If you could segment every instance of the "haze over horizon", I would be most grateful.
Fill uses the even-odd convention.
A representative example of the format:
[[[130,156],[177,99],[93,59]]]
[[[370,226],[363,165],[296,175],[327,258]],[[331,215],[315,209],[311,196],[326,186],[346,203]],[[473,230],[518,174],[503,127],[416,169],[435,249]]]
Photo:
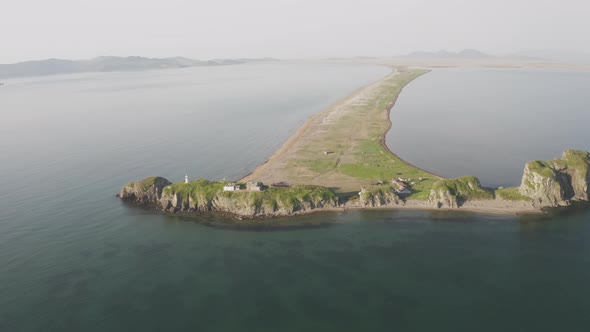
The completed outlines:
[[[231,0],[212,2],[178,0],[158,1],[132,0],[122,1],[56,0],[51,2],[30,0],[11,1],[0,14],[0,38],[3,48],[0,58],[0,64],[51,58],[82,59],[105,55],[160,57],[183,56],[198,59],[273,57],[282,59],[297,58],[372,56],[391,56],[419,51],[460,50],[470,48],[497,55],[548,50],[563,52],[590,53],[590,44],[581,42],[586,39],[585,33],[590,30],[590,5],[580,0],[566,0],[561,2],[522,0],[477,1],[453,0],[442,2],[431,0],[370,0],[345,3],[332,0],[321,0],[303,4],[299,1],[254,0],[246,2]]]

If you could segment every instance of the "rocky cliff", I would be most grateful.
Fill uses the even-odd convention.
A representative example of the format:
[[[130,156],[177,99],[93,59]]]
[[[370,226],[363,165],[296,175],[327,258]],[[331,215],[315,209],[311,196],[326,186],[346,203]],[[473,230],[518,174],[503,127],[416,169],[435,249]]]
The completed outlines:
[[[120,192],[119,197],[137,204],[152,206],[167,212],[221,212],[247,218],[285,216],[338,207],[339,203],[333,191],[327,188],[316,186],[295,186],[288,188],[268,188],[260,192],[242,190],[235,192],[227,192],[223,191],[224,182],[213,182],[201,179],[193,182],[172,184],[166,179],[159,177],[153,177],[127,184]]]
[[[394,189],[390,186],[378,186],[376,187],[363,187],[359,193],[359,203],[361,207],[379,207],[396,205],[400,204],[401,200],[399,196],[395,193]]]
[[[466,200],[487,200],[494,199],[494,194],[490,191],[482,188],[478,179],[472,176],[467,176],[453,179],[443,179],[434,183],[430,192],[428,201],[432,206],[440,208],[456,208],[461,206]]]
[[[538,210],[545,207],[568,206],[574,201],[589,201],[590,167],[590,152],[574,150],[566,150],[560,158],[547,161],[531,161],[525,165],[522,181],[520,187],[493,190],[482,188],[477,178],[469,176],[453,179],[442,179],[433,184],[428,200],[431,206],[442,208],[454,208],[463,206],[466,202],[470,202],[471,207],[476,201],[480,208],[483,201],[488,201],[487,205],[498,205],[498,200],[505,204],[509,201],[522,206],[532,206]]]
[[[566,150],[560,158],[549,161],[532,161],[526,164],[519,191],[523,195],[531,198],[536,206],[543,207],[547,206],[550,207],[569,205],[572,201],[589,201],[589,196],[588,185],[590,181],[590,153],[584,151],[572,150]]]
[[[129,183],[122,188],[118,196],[122,199],[140,205],[157,205],[162,195],[164,187],[171,185],[172,183],[166,179],[161,177],[150,177],[139,181]]]
[[[201,179],[190,183],[173,183],[161,177],[152,177],[124,185],[118,196],[123,199],[139,205],[152,206],[164,211],[173,212],[223,212],[246,218],[286,216],[336,208],[364,208],[394,206],[413,206],[419,208],[460,208],[493,211],[541,211],[541,208],[570,205],[574,201],[588,201],[590,197],[589,189],[590,177],[590,153],[584,151],[566,150],[561,158],[548,161],[532,161],[526,164],[520,187],[491,189],[482,187],[478,179],[472,176],[468,176],[452,179],[440,179],[432,184],[427,199],[423,197],[424,193],[414,192],[418,198],[407,197],[401,198],[390,185],[378,185],[361,188],[358,197],[343,198],[341,202],[332,190],[321,186],[299,185],[288,188],[267,188],[262,191],[241,190],[234,192],[227,192],[223,190],[225,182],[214,182]]]

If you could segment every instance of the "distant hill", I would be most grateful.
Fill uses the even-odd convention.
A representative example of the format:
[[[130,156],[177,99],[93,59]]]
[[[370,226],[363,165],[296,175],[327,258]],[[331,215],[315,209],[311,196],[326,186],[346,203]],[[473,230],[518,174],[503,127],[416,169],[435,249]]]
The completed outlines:
[[[12,64],[0,64],[0,78],[8,78],[37,76],[86,72],[136,71],[156,69],[179,68],[202,66],[234,65],[255,62],[261,62],[277,61],[279,60],[270,58],[250,59],[218,59],[206,61],[197,60],[181,57],[159,58],[149,58],[137,56],[124,57],[110,56],[102,56],[87,60],[73,60],[51,59],[36,61],[28,61]]]
[[[515,53],[514,52],[513,56],[526,57],[530,57],[538,59],[544,59],[548,61],[558,62],[573,65],[590,65],[590,53],[576,52],[559,51],[549,50],[537,50],[535,51],[531,51]]]
[[[541,61],[545,59],[534,55],[520,54],[513,54],[502,56],[491,55],[474,49],[466,49],[459,52],[450,52],[445,50],[441,50],[436,52],[426,52],[422,51],[418,52],[413,52],[399,57],[403,58],[418,59],[438,59],[461,60],[476,60],[480,59],[491,60],[495,59],[500,61],[501,59],[508,60],[533,61]]]
[[[466,49],[459,52],[450,52],[445,50],[441,50],[437,52],[425,52],[423,51],[410,53],[401,57],[409,58],[434,58],[439,59],[443,58],[454,59],[477,59],[496,58],[496,56],[490,55],[477,50],[471,49]]]

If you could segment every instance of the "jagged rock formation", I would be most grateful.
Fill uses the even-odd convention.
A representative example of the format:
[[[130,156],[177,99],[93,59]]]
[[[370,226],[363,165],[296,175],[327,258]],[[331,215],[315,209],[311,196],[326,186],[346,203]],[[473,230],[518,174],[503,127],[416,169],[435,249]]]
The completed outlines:
[[[590,165],[590,152],[574,150],[566,150],[561,158],[548,161],[532,161],[526,164],[520,187],[494,190],[482,188],[478,179],[470,176],[453,179],[445,179],[437,181],[432,187],[428,201],[431,206],[442,208],[454,208],[461,207],[466,201],[479,202],[497,200],[510,201],[515,203],[520,201],[520,205],[531,205],[537,209],[545,207],[568,206],[573,201],[589,201]]]
[[[152,206],[164,211],[173,212],[222,212],[245,218],[286,216],[336,208],[364,208],[394,206],[404,206],[448,208],[461,208],[494,211],[513,211],[538,212],[543,208],[569,205],[574,201],[588,201],[590,197],[589,189],[590,177],[590,153],[584,151],[566,150],[561,158],[548,161],[533,161],[526,164],[520,187],[502,188],[495,189],[482,188],[479,180],[471,175],[453,179],[441,179],[432,184],[427,201],[398,196],[393,187],[388,185],[373,186],[361,188],[358,198],[350,197],[339,200],[333,190],[324,187],[311,185],[299,185],[288,188],[268,188],[262,191],[241,190],[236,192],[227,192],[223,190],[225,182],[213,182],[201,179],[193,182],[173,184],[161,177],[152,177],[125,185],[117,196],[134,204]]]
[[[450,190],[444,190],[431,190],[428,201],[430,205],[439,208],[454,208],[458,207],[457,200],[457,196],[453,194]]]
[[[362,207],[380,207],[387,206],[396,205],[400,204],[401,199],[395,192],[395,190],[390,186],[382,186],[380,187],[363,187],[359,193],[359,202]]]
[[[588,183],[590,182],[590,153],[584,151],[572,150],[566,150],[561,159],[556,159],[549,161],[532,161],[526,164],[521,184],[519,188],[520,194],[531,198],[536,206],[543,207],[547,206],[551,207],[568,205],[573,201],[589,201]]]
[[[440,208],[456,208],[461,206],[466,200],[475,199],[493,199],[495,194],[481,187],[481,185],[478,179],[472,176],[466,176],[454,179],[445,179],[435,182],[430,192],[428,201],[432,206]]]
[[[159,177],[153,177],[127,184],[120,192],[119,197],[137,204],[152,206],[167,212],[221,212],[247,218],[285,216],[339,207],[338,199],[330,189],[318,186],[295,186],[288,188],[269,188],[263,191],[251,191],[227,192],[223,191],[224,182],[213,182],[201,179],[194,182],[172,184],[166,179]]]
[[[150,177],[139,181],[129,183],[122,188],[118,196],[122,199],[140,205],[153,205],[154,203],[159,201],[162,196],[164,187],[173,184],[165,178],[159,177]]]

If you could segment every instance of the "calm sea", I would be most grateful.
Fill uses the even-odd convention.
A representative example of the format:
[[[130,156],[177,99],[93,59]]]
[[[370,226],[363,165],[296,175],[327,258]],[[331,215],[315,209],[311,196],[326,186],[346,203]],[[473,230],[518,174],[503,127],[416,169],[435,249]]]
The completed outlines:
[[[178,182],[183,176],[232,179],[244,175],[270,156],[307,118],[361,86],[390,72],[382,67],[321,64],[260,64],[132,73],[85,74],[5,81],[0,93],[0,331],[516,331],[586,331],[590,323],[590,254],[590,215],[585,209],[543,218],[519,218],[461,213],[442,213],[411,211],[357,211],[341,214],[320,214],[297,219],[303,223],[332,221],[331,227],[262,232],[210,228],[198,222],[220,217],[209,216],[189,220],[124,205],[113,196],[125,182],[151,175],[161,175]],[[532,81],[545,81],[558,86],[572,85],[566,73],[556,78],[554,72],[516,72],[509,71],[488,88],[486,103],[503,101],[496,86],[519,85],[510,77],[533,75]],[[436,76],[434,72],[409,85],[398,104],[403,106],[413,88]],[[553,89],[554,98],[567,105],[574,93],[566,89]],[[521,109],[537,108],[538,100],[529,96],[522,98]],[[560,118],[574,127],[585,119],[556,117],[546,119],[553,124]],[[425,123],[405,122],[406,128],[420,128]],[[409,139],[404,144],[413,149],[424,149]],[[492,121],[486,130],[501,130]],[[531,141],[531,149],[544,150]],[[462,72],[446,81],[451,84]],[[476,98],[475,92],[462,91]]]
[[[455,177],[465,175],[476,175],[485,186],[514,186],[520,184],[525,163],[531,160],[548,160],[558,157],[568,148],[590,150],[590,92],[590,72],[541,69],[437,69],[415,80],[403,90],[391,114],[392,129],[387,136],[387,145],[402,158],[416,165],[445,177]]]

